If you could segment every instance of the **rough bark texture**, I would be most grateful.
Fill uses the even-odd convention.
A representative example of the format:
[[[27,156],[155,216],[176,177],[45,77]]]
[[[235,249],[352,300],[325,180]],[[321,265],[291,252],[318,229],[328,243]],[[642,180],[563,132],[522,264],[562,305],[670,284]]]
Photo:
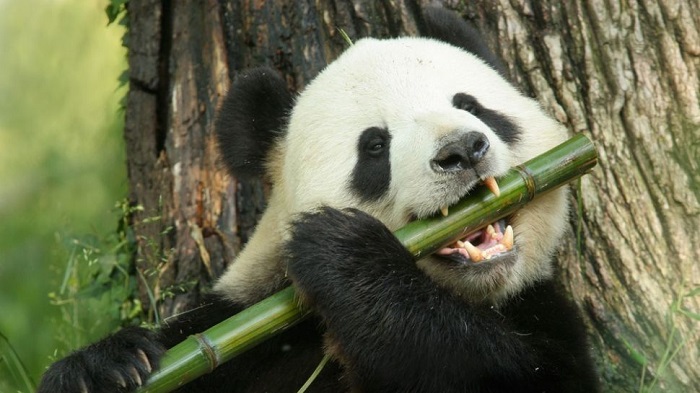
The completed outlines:
[[[589,133],[600,149],[600,167],[581,182],[574,204],[571,239],[561,249],[562,282],[584,311],[606,391],[633,391],[652,386],[664,391],[700,391],[700,321],[700,296],[682,297],[700,286],[700,17],[699,0],[645,0],[622,2],[598,0],[562,2],[556,1],[481,0],[465,5],[460,2],[444,2],[478,24],[494,50],[504,58],[514,81],[526,92],[538,98],[549,111],[572,131]],[[142,275],[141,300],[148,305],[155,299],[161,316],[171,315],[190,307],[233,258],[247,239],[265,205],[265,184],[242,183],[228,177],[217,162],[212,127],[216,106],[238,70],[266,63],[283,72],[291,89],[299,90],[346,46],[336,28],[344,29],[352,39],[410,34],[416,32],[416,10],[424,1],[295,0],[261,1],[130,0],[128,7],[130,21],[129,54],[131,80],[125,133],[132,202],[144,208],[134,216],[133,225],[138,241],[138,268]],[[681,310],[697,313],[695,319]]]

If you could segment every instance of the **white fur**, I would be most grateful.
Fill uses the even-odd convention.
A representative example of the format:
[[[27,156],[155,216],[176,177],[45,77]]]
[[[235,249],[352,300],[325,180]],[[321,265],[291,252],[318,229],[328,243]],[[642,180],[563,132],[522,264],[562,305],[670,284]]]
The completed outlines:
[[[400,38],[389,40],[363,39],[352,46],[307,86],[294,107],[281,153],[272,157],[272,166],[281,168],[275,179],[270,206],[250,243],[218,283],[217,289],[233,299],[250,303],[266,295],[283,280],[285,272],[276,253],[285,236],[287,225],[296,213],[326,204],[337,208],[359,207],[379,219],[392,230],[405,225],[411,216],[422,217],[436,213],[442,205],[453,204],[473,187],[476,179],[468,184],[448,183],[431,169],[430,164],[439,147],[438,138],[456,131],[480,131],[489,138],[490,148],[485,158],[490,164],[489,173],[479,173],[480,178],[503,174],[507,169],[549,149],[565,139],[565,130],[544,113],[538,103],[524,96],[480,59],[460,49],[438,41],[420,38]],[[434,279],[456,292],[471,297],[501,298],[550,273],[549,254],[564,230],[567,211],[564,191],[558,191],[522,210],[512,221],[521,256],[515,267],[503,272],[507,284],[494,287],[480,282],[481,278],[458,274],[426,259],[418,264]],[[364,203],[349,190],[349,183],[357,158],[357,145],[360,134],[369,127],[387,128],[391,135],[391,183],[388,191],[378,202]],[[521,139],[512,150],[488,127],[476,117],[452,106],[453,95],[462,92],[474,96],[485,107],[505,114],[522,129]]]

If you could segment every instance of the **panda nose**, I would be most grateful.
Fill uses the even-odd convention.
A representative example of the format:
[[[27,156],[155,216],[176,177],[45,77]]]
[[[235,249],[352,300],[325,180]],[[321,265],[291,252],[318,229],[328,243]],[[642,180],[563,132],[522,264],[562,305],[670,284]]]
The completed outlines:
[[[431,163],[432,168],[437,172],[455,172],[470,168],[477,164],[484,156],[487,152],[490,146],[488,138],[480,132],[473,131],[462,135],[456,140],[451,141],[442,146]]]

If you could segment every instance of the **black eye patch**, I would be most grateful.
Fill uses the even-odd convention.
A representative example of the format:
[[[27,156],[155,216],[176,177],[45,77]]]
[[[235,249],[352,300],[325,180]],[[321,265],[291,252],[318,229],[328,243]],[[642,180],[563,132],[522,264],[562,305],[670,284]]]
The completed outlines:
[[[472,96],[462,93],[457,93],[453,98],[453,106],[458,109],[466,111],[476,116],[478,116],[481,106],[477,100]]]
[[[372,127],[363,131],[358,141],[357,148],[358,159],[352,174],[351,187],[352,191],[364,201],[369,201],[376,200],[385,194],[388,189],[391,180],[390,155],[390,146],[391,136],[387,130],[379,127]]]
[[[464,93],[458,93],[453,96],[452,103],[456,109],[465,110],[478,118],[498,135],[506,143],[511,144],[518,141],[522,131],[508,116],[494,110],[489,109],[481,105],[475,97]]]

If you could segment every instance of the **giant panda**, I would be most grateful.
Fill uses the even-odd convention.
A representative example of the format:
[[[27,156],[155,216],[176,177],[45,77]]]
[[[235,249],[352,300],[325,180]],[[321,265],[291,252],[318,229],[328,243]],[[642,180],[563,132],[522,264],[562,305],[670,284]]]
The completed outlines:
[[[285,81],[273,70],[259,67],[237,77],[222,105],[216,128],[223,163],[238,178],[264,176],[272,185],[268,206],[247,246],[219,280],[207,302],[154,331],[138,328],[126,328],[53,364],[44,375],[39,393],[132,391],[148,378],[165,349],[293,283],[302,301],[314,310],[314,316],[182,388],[186,391],[217,392],[294,392],[302,386],[326,353],[331,360],[307,390],[315,392],[595,392],[599,387],[577,308],[557,290],[551,257],[565,230],[568,212],[566,191],[562,189],[542,197],[511,216],[416,262],[391,233],[414,219],[449,213],[449,207],[484,182],[497,193],[493,180],[512,167],[564,141],[567,131],[507,80],[501,64],[469,25],[455,14],[440,8],[427,8],[423,13],[420,38],[360,39],[329,65],[296,98],[288,91]]]

